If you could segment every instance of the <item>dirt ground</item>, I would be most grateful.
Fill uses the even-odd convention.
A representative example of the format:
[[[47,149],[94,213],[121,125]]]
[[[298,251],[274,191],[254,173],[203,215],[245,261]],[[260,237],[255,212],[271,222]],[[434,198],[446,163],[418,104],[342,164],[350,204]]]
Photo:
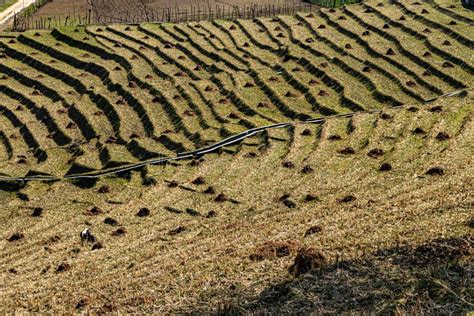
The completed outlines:
[[[42,29],[68,25],[123,23],[136,23],[146,21],[170,21],[177,22],[191,20],[195,20],[194,16],[198,11],[201,17],[208,14],[214,16],[219,13],[228,16],[237,8],[242,11],[255,5],[259,7],[268,6],[286,8],[303,3],[301,0],[271,0],[257,1],[239,0],[231,2],[227,0],[222,1],[210,0],[143,0],[139,1],[133,0],[116,0],[112,1],[98,0],[52,0],[23,22],[27,29]]]
[[[38,16],[42,16],[61,15],[85,13],[90,7],[87,0],[79,0],[75,1],[71,0],[53,0],[41,8],[36,14]]]
[[[213,0],[144,0],[140,1],[134,0],[94,0],[90,1],[86,0],[53,0],[38,11],[35,16],[42,17],[60,15],[79,14],[83,14],[89,10],[95,8],[113,15],[114,11],[125,11],[132,12],[146,8],[150,10],[161,10],[165,8],[179,8],[184,10],[192,7],[213,7],[217,6],[224,7],[241,6],[246,5],[257,4],[261,5],[268,4],[281,5],[303,2],[299,0],[265,0],[261,1],[241,0],[232,1],[226,0],[219,1]]]

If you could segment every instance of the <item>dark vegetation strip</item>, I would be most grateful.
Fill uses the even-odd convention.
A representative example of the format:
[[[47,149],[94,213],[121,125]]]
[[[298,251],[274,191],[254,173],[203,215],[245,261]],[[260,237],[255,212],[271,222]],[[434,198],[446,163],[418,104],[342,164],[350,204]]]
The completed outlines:
[[[248,105],[247,105],[245,101],[239,97],[237,95],[234,91],[227,90],[221,80],[218,79],[214,74],[221,72],[218,68],[216,72],[216,68],[217,67],[213,66],[214,71],[210,70],[208,66],[203,69],[211,75],[210,79],[213,83],[217,85],[221,94],[225,97],[229,98],[234,104],[240,112],[248,116],[255,116],[257,115],[269,121],[273,121],[274,120],[259,113],[254,110]],[[145,30],[149,36],[157,35],[155,38],[163,43],[167,42],[160,36],[154,33],[147,30]],[[198,63],[205,64],[205,63],[193,54],[188,50],[186,49],[187,53],[194,57]],[[175,63],[174,59],[172,59]]]
[[[471,49],[474,49],[474,41],[471,40],[458,33],[447,27],[439,23],[426,18],[420,15],[415,12],[408,9],[405,5],[398,1],[394,1],[393,4],[402,10],[403,13],[408,15],[421,22],[429,26],[437,29],[459,42],[461,44]]]
[[[134,157],[141,161],[146,160],[166,157],[166,155],[162,153],[157,152],[148,150],[148,149],[142,146],[141,146],[139,142],[133,139],[132,140],[128,142],[125,146],[126,148],[132,155]]]
[[[352,67],[339,58],[335,57],[329,61],[337,66],[343,71],[351,76],[358,81],[365,85],[372,95],[373,99],[377,101],[382,104],[387,104],[391,106],[398,106],[403,103],[393,97],[379,91],[374,82],[368,77]],[[291,42],[304,50],[306,45],[305,45],[295,38],[294,38],[292,30],[290,26],[284,22],[280,20],[280,24],[289,32]]]
[[[421,59],[421,58],[405,49],[397,38],[389,33],[382,30],[378,27],[376,27],[364,21],[356,15],[351,12],[347,9],[345,9],[345,13],[346,13],[358,23],[358,24],[371,31],[394,43],[397,48],[402,54],[413,62],[417,64],[421,67],[430,71],[434,75],[438,77],[452,87],[456,89],[462,89],[467,87],[463,83],[455,79],[432,66],[431,64]],[[437,89],[431,85],[428,85],[427,88],[434,93],[438,94],[442,93],[441,90]]]
[[[61,96],[54,90],[48,87],[41,82],[30,78],[15,70],[9,67],[4,64],[0,64],[0,72],[4,73],[16,80],[24,86],[36,89],[42,93],[46,97],[50,99],[53,103],[60,101],[64,102],[68,108],[68,116],[79,128],[84,138],[88,140],[98,137],[88,122],[87,118],[77,109],[75,105],[69,103]]]
[[[119,83],[113,83],[110,77],[110,73],[106,68],[94,63],[80,61],[80,68],[98,77],[103,83],[106,88],[111,92],[115,92],[123,98],[135,111],[144,129],[148,136],[152,136],[154,132],[154,126],[149,117],[144,107],[138,99],[137,99]],[[138,84],[140,83],[135,81],[136,78],[131,73],[131,66],[127,60],[123,57],[109,52],[104,49],[75,39],[55,29],[51,33],[56,39],[76,48],[87,51],[100,57],[106,60],[111,60],[116,62],[128,71],[127,74],[129,81],[134,81]],[[74,58],[71,55],[70,58]]]
[[[227,74],[231,80],[233,85],[236,86],[236,81],[234,77],[234,73],[240,71],[245,71],[247,68],[240,68],[232,62],[239,61],[239,59],[234,58],[233,55],[228,54],[225,47],[223,49],[219,48],[207,38],[204,40],[215,50],[204,49],[203,45],[201,45],[195,40],[191,34],[179,27],[183,26],[174,26],[175,30],[180,33],[184,36],[194,45],[198,48],[201,53],[214,61],[215,60],[223,62],[228,68],[234,69],[234,71],[230,72],[222,70],[213,64],[217,71],[221,71]],[[193,28],[189,25],[186,26],[194,33],[196,37],[206,36],[202,33],[198,32]],[[221,51],[232,57],[232,61],[230,61],[221,54],[218,53]]]
[[[341,106],[346,107],[351,110],[355,111],[364,109],[364,107],[346,96],[345,89],[344,85],[334,78],[330,76],[325,72],[322,74],[317,76],[328,86],[333,89],[341,95]],[[282,51],[278,51],[280,55],[287,55],[294,60],[298,60],[298,63],[306,68],[306,66],[310,67],[306,69],[315,75],[317,67],[312,65],[311,61],[305,58],[299,58],[288,53]],[[273,36],[267,26],[259,20],[256,23],[265,30],[268,37],[269,37],[280,46],[283,44]],[[323,54],[323,56],[330,62],[332,62],[328,56]]]
[[[171,163],[172,161],[181,160],[192,159],[196,157],[200,157],[206,154],[221,150],[221,148],[238,143],[247,138],[255,135],[268,129],[287,127],[293,124],[320,124],[325,122],[331,118],[349,118],[362,112],[358,111],[344,114],[338,114],[333,116],[307,120],[302,122],[297,122],[281,123],[264,126],[251,129],[230,137],[210,146],[190,152],[184,152],[175,157],[171,157],[144,161],[128,165],[82,174],[70,174],[61,178],[48,176],[28,177],[4,177],[0,178],[0,183],[35,181],[52,181],[67,180],[90,179],[96,179],[105,176],[127,172],[145,167],[151,165]],[[461,90],[442,95],[448,97],[458,96],[463,97],[467,95],[466,90]],[[365,113],[382,113],[381,109],[362,111]],[[429,101],[431,102],[439,98],[439,96]]]
[[[453,63],[460,66],[460,69],[467,71],[469,74],[474,75],[474,67],[468,64],[463,60],[437,47],[430,42],[427,36],[419,32],[414,29],[406,27],[405,25],[392,19],[375,8],[364,4],[365,7],[372,9],[374,14],[391,25],[398,28],[402,31],[412,36],[421,41],[424,41],[425,46],[432,52],[444,59],[448,60]]]
[[[248,55],[258,63],[275,71],[283,73],[282,77],[288,84],[304,95],[306,100],[311,106],[313,111],[325,115],[332,115],[338,113],[330,108],[321,105],[305,85],[300,82],[279,65],[272,65],[249,51],[241,48],[237,44],[232,33],[222,27],[221,29],[231,40],[236,49]],[[249,63],[250,74],[256,74],[257,76],[255,81],[262,91],[264,91],[269,99],[287,116],[294,115],[287,111],[290,109],[270,87],[258,76],[257,72],[253,70]],[[241,23],[237,20],[235,23],[250,42],[258,48],[269,52],[281,58],[281,52],[259,42],[249,33]],[[298,58],[288,53],[284,56],[293,60],[298,60]],[[306,114],[298,114],[302,120],[307,119]]]
[[[431,90],[438,92],[434,94],[440,95],[443,93],[440,89],[433,86],[421,78],[413,71],[395,60],[384,55],[371,48],[369,44],[365,41],[357,34],[351,31],[337,23],[328,19],[328,24],[336,28],[339,32],[348,36],[355,40],[360,45],[364,48],[369,55],[375,59],[381,59],[389,63],[396,68],[405,73],[411,77],[423,87],[429,90]]]
[[[114,39],[107,36],[100,34],[90,33],[90,34],[103,39],[109,42],[116,44],[120,44],[121,47],[126,49],[136,54],[146,62],[152,69],[155,74],[164,79],[176,84],[176,82],[173,77],[172,77],[158,69],[154,63],[144,54],[138,50],[126,44],[122,41],[118,41]],[[181,92],[179,88],[178,91],[186,100],[191,109],[198,115],[200,124],[204,128],[208,128],[209,126],[202,117],[202,113],[197,106],[193,103],[189,103],[190,99],[185,97]],[[174,109],[168,110],[164,109],[165,113],[168,114],[168,118],[173,125],[175,121],[176,122],[181,125],[182,119]],[[156,91],[153,87],[152,91]]]
[[[13,158],[13,147],[9,139],[6,134],[2,131],[0,129],[0,140],[3,145],[5,148],[7,155],[7,159],[10,160]]]
[[[214,119],[218,122],[222,124],[229,123],[229,121],[218,114],[213,103],[208,99],[206,98],[202,92],[195,84],[191,82],[190,85],[195,91],[198,95],[201,100],[209,109]]]
[[[37,158],[38,164],[47,160],[48,156],[45,150],[43,150],[38,142],[27,126],[27,124],[23,123],[13,112],[6,107],[0,104],[0,114],[6,118],[11,122],[13,126],[17,128],[22,136],[25,142],[31,150],[35,158]]]
[[[293,119],[297,119],[304,120],[310,118],[307,114],[297,112],[289,107],[279,96],[272,88],[268,86],[258,73],[258,72],[253,69],[248,61],[243,61],[246,62],[249,68],[248,74],[249,74],[257,85],[284,116]],[[221,25],[214,21],[213,22],[213,26],[217,28],[225,34],[226,34],[232,43],[234,47],[238,47],[238,44],[228,30],[227,30]],[[267,65],[270,66],[268,63],[262,63],[263,66]],[[273,50],[270,46],[270,52],[273,52]],[[259,46],[260,49],[263,46]]]
[[[474,20],[462,15],[460,15],[453,11],[446,8],[444,8],[439,5],[433,0],[426,0],[426,2],[436,10],[442,13],[451,17],[452,18],[465,23],[469,24],[470,27],[474,26]]]
[[[102,34],[94,33],[88,30],[86,30],[87,33],[92,36],[97,38],[101,38],[119,45],[119,47],[123,47],[132,52],[144,60],[150,67],[157,76],[162,79],[172,81],[173,79],[172,77],[158,68],[155,63],[154,63],[143,53],[139,50],[131,46],[126,44],[123,42],[116,41]],[[105,28],[108,32],[111,28]]]
[[[425,100],[420,96],[411,90],[406,88],[406,87],[397,77],[386,70],[382,67],[380,67],[368,60],[364,60],[360,59],[352,54],[348,53],[348,55],[360,61],[369,66],[391,81],[394,82],[403,93],[419,102],[424,102]],[[371,57],[378,58],[383,55],[379,54],[374,50],[361,38],[355,33],[344,28],[330,19],[325,21],[334,28],[341,34],[355,40],[358,44],[362,46]],[[314,39],[318,40],[325,37],[318,33],[309,22],[299,15],[295,16],[308,30],[312,34]],[[302,46],[307,50],[312,48],[308,46]],[[328,38],[327,41],[331,42]]]
[[[187,74],[191,79],[197,81],[201,79],[193,73],[194,72],[189,69],[185,66],[162,51],[159,47],[153,47],[147,43],[142,41],[114,29],[110,31],[115,33],[127,39],[135,42],[154,50],[156,54],[170,64],[174,65],[180,70]],[[139,25],[137,30],[157,40],[161,43],[169,43],[157,34],[146,29]]]
[[[241,71],[245,71],[245,69],[240,68],[235,65],[227,60],[223,58],[218,54],[212,51],[207,50],[193,40],[192,36],[191,36],[183,30],[177,26],[174,26],[173,29],[177,32],[185,37],[187,42],[196,50],[203,55],[209,58],[215,62],[221,62],[225,65],[230,69],[236,72]],[[166,32],[171,36],[175,36],[176,35],[165,28],[163,26],[161,29]]]
[[[219,51],[220,50],[216,44],[212,42],[209,38],[210,35],[214,35],[213,39],[214,39],[219,42],[219,43],[222,47],[226,46],[222,40],[214,34],[207,29],[207,28],[200,24],[195,26],[188,24],[189,25],[185,25],[195,33],[204,38],[205,41],[217,51]],[[206,32],[201,32],[200,30],[204,30]],[[179,27],[182,25],[179,25],[175,27]]]
[[[64,133],[57,125],[55,121],[48,111],[45,107],[39,107],[32,101],[23,95],[8,87],[0,84],[0,92],[6,95],[10,98],[19,102],[23,105],[34,115],[36,119],[44,125],[52,136],[54,141],[60,146],[68,145],[71,141],[71,138]]]
[[[403,56],[417,64],[422,67],[425,67],[419,64],[421,60],[422,64],[426,63],[418,57],[412,57],[416,60],[413,60],[405,54],[408,52],[404,49],[396,38],[385,32],[364,22],[364,21],[354,14],[345,8],[343,12],[357,23],[366,29],[369,29],[380,36],[382,38],[395,44],[395,45],[402,54]],[[406,66],[398,62],[393,59],[383,55],[371,49],[377,57],[381,57],[396,67],[400,69],[407,74],[413,77],[421,86],[425,88],[429,91],[437,95],[443,94],[443,91],[420,77],[416,73]],[[439,77],[440,71],[430,66],[429,65]],[[369,44],[362,40],[364,47],[370,47]],[[407,54],[411,57],[410,53]],[[457,82],[454,78],[453,81]]]
[[[201,135],[197,132],[192,134],[185,126],[182,117],[179,115],[174,106],[166,97],[166,96],[153,86],[147,82],[143,81],[132,73],[131,71],[133,67],[129,65],[130,70],[128,74],[129,80],[137,83],[141,88],[145,88],[153,97],[154,95],[153,103],[160,103],[163,109],[167,115],[169,120],[177,132],[183,132],[184,136],[197,146],[201,145]],[[154,135],[152,138],[156,141],[161,143],[169,149],[174,147],[175,151],[178,148],[184,148],[182,144],[171,142],[169,138],[162,135],[158,137]],[[128,36],[114,29],[107,28],[107,30],[119,37],[123,35],[127,37],[123,37],[128,39]],[[103,36],[108,41],[115,43],[120,43],[117,40]],[[151,47],[149,44],[136,40],[141,44]],[[174,83],[174,78],[170,80]]]
[[[200,137],[198,133],[193,134],[184,126],[182,118],[177,112],[172,103],[158,90],[148,83],[135,76],[130,70],[128,73],[128,79],[139,84],[140,88],[146,88],[150,94],[150,95],[154,96],[153,103],[161,103],[163,109],[167,115],[170,122],[178,132],[183,131],[183,133],[192,143],[198,144]],[[114,44],[123,43],[107,36],[101,35],[96,37],[102,38]],[[128,49],[129,45],[120,44],[124,48]],[[156,140],[160,138],[153,134],[152,138]],[[175,83],[174,79],[170,77],[171,82]],[[161,138],[167,142],[169,138]],[[130,64],[130,69],[134,68]],[[148,59],[145,55],[142,57]],[[121,36],[113,32],[117,36]],[[180,144],[179,148],[183,147]],[[175,148],[174,144],[172,147]]]
[[[177,113],[172,104],[162,93],[151,85],[138,79],[138,77],[134,77],[133,82],[141,82],[141,88],[145,87],[154,96],[153,103],[163,102],[162,107],[177,132],[183,130],[184,135],[196,145],[201,144],[201,137],[199,133],[195,133],[193,134],[184,127],[181,116]],[[101,38],[112,43],[117,44],[124,48],[136,53],[138,55],[150,65],[155,73],[161,78],[175,83],[175,79],[158,69],[154,63],[145,55],[134,48],[130,46],[106,36],[93,33],[90,32],[89,34],[98,38]],[[164,154],[149,151],[140,146],[137,141],[133,140],[126,144],[127,149],[132,153],[132,155],[140,159],[142,156],[151,158],[164,157]],[[172,139],[163,134],[159,136],[154,135],[150,138],[161,144],[170,151],[179,152],[186,150],[186,149],[182,143],[173,141]],[[188,103],[188,104],[198,116],[201,127],[208,128],[208,125],[202,117],[202,113],[196,105]],[[179,93],[186,99],[183,94]],[[116,36],[120,36],[114,33]]]
[[[236,101],[235,105],[237,106],[238,110],[246,114],[246,115],[253,116],[257,115],[269,121],[274,122],[274,120],[255,111],[242,100],[236,96],[230,96],[231,100],[235,99]],[[247,69],[241,69],[237,67],[223,59],[218,55],[213,52],[208,51],[204,49],[197,44],[191,45],[202,54],[207,57],[213,60],[222,62],[234,71],[243,71]],[[188,57],[191,56],[192,60],[200,65],[205,63],[185,47],[178,43],[176,47],[185,53]],[[225,72],[214,65],[211,66],[207,65],[204,69],[211,75],[211,80],[216,80],[217,78],[213,75],[218,73]],[[180,40],[185,41],[178,37],[173,33],[169,31],[165,28],[161,26],[160,28],[169,35],[179,41]],[[248,121],[241,119],[238,124],[245,126],[243,127],[249,128],[249,123],[254,127],[256,126]],[[248,67],[250,66],[248,62],[237,56],[234,56],[235,59],[244,64]],[[186,39],[189,43],[193,43],[191,37],[187,36]],[[183,30],[182,34],[185,36],[187,35]],[[230,77],[231,73],[226,72]],[[178,31],[175,27],[174,29]]]
[[[138,50],[131,46],[126,44],[122,41],[120,42],[120,46],[125,48],[139,56],[148,64],[156,75],[164,80],[168,80],[174,83],[176,83],[173,77],[160,70],[147,56]],[[186,101],[190,107],[193,111],[198,116],[200,125],[202,128],[206,129],[210,127],[208,123],[204,119],[202,111],[199,108],[186,93],[184,89],[180,86],[177,86],[177,89],[180,94]],[[93,33],[88,33],[96,37],[102,38],[106,40],[112,42],[117,43],[119,42],[114,40],[106,36]]]
[[[127,72],[127,79],[131,82],[135,82],[140,88],[144,88],[149,91],[150,95],[154,96],[153,103],[162,103],[163,108],[168,115],[169,120],[175,127],[177,131],[183,131],[183,133],[190,141],[196,145],[200,143],[200,136],[198,133],[194,134],[190,133],[182,123],[181,119],[169,102],[161,93],[151,85],[143,81],[134,75],[132,71],[133,69],[130,63],[123,57],[113,53],[108,52],[101,48],[88,44],[87,51],[107,60],[113,60],[120,64]],[[154,135],[155,128],[150,124],[147,136],[171,150],[185,150],[185,147],[181,143],[175,142],[167,136],[163,135],[158,136]],[[122,90],[122,94],[126,94],[130,95],[129,91],[124,90],[120,84],[115,84],[115,86]],[[74,45],[78,45],[81,50],[80,41],[75,40]],[[113,43],[119,43],[111,39],[107,39]],[[139,106],[145,111],[141,105]],[[146,120],[149,120],[148,115]],[[130,97],[128,101],[130,104]]]
[[[259,115],[268,120],[268,118],[259,114],[245,104],[245,102],[236,96],[234,92],[228,94],[226,90],[220,89],[220,93],[232,100],[239,111],[247,115],[252,116]],[[148,86],[152,94],[156,95],[156,99],[159,101],[164,102],[164,108],[170,115],[177,114],[169,101],[167,101],[163,94],[146,83],[142,83],[146,86]],[[171,64],[177,65],[180,69],[189,74],[190,72],[197,80],[201,80],[193,74],[194,73],[186,67],[164,53],[157,47],[154,47],[154,51],[161,57],[166,60]],[[142,45],[152,48],[151,45],[139,40],[133,38],[116,30],[113,30],[114,33],[127,39],[132,40]],[[147,36],[153,37],[164,44],[168,43],[159,35],[147,30],[138,28],[140,32],[146,32]],[[201,142],[201,137],[197,132],[194,136],[197,141],[194,141],[198,146]],[[219,84],[216,84],[218,82],[222,84],[219,79],[218,79],[211,74],[211,80],[219,87]],[[188,138],[192,136],[190,132],[184,131],[185,134]],[[184,128],[182,124],[176,127],[178,131]],[[203,63],[199,58],[198,63]],[[205,71],[208,67],[204,67]],[[240,124],[243,121],[239,121]]]
[[[10,52],[15,59],[27,64],[33,68],[63,82],[74,89],[78,94],[82,95],[86,94],[94,104],[104,112],[114,130],[118,138],[117,142],[124,144],[125,142],[120,135],[120,120],[118,114],[108,100],[101,95],[96,93],[89,89],[79,80],[57,69],[43,63],[21,52],[9,48]],[[34,41],[30,39],[30,41],[25,41],[25,43],[29,43],[38,47],[40,51],[44,51],[45,53],[74,67],[76,64],[81,70],[80,66],[90,65],[90,63],[85,63],[69,55],[62,53],[40,43]],[[77,125],[80,126],[90,126],[90,123],[86,120]],[[87,69],[90,73],[94,72],[88,68]],[[103,67],[98,66],[98,70]]]

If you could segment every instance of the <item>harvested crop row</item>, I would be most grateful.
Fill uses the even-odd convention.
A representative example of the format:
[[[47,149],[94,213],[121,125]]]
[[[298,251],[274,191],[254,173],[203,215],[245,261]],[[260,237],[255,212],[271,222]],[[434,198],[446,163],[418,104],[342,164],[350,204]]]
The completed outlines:
[[[406,106],[395,109],[387,107],[380,113],[362,113],[350,118],[334,118],[320,124],[301,124],[266,131],[264,135],[248,139],[245,145],[233,145],[221,153],[210,154],[198,159],[161,166],[148,166],[145,172],[130,174],[128,179],[104,178],[89,189],[79,189],[68,182],[44,183],[29,183],[18,193],[4,194],[6,212],[15,215],[2,221],[0,264],[8,268],[1,272],[6,283],[3,308],[13,308],[20,290],[25,308],[45,308],[52,295],[62,298],[49,308],[65,310],[83,309],[100,311],[111,296],[118,310],[147,310],[158,304],[167,311],[207,308],[198,302],[201,296],[217,302],[235,297],[257,297],[275,282],[301,282],[288,276],[287,268],[293,264],[299,247],[310,246],[323,252],[329,268],[320,270],[322,281],[331,275],[329,271],[370,254],[397,247],[417,246],[442,234],[450,238],[465,234],[469,229],[464,223],[470,215],[464,204],[455,204],[466,194],[460,186],[472,170],[468,145],[472,132],[472,92],[463,96],[444,98],[425,106]],[[81,246],[76,231],[86,222],[100,242],[100,246]],[[242,293],[226,292],[229,283],[249,282],[249,278],[264,283]],[[123,287],[154,298],[146,303],[132,301],[123,294]],[[203,286],[215,273],[225,275],[223,283],[214,284],[223,291],[217,293]],[[114,275],[132,273],[134,278],[121,281],[122,288],[116,289]],[[30,281],[39,274],[44,282],[40,285],[49,291],[30,291],[37,286]],[[67,286],[72,280],[83,292]],[[195,283],[187,284],[190,271]],[[83,275],[94,273],[93,282]],[[335,310],[326,300],[325,309]],[[317,277],[309,273],[304,279]],[[437,137],[443,131],[448,137]],[[219,260],[226,259],[225,268]],[[141,185],[146,178],[148,186]]]
[[[2,39],[0,59],[5,60],[0,69],[5,78],[1,83],[10,82],[2,91],[8,100],[18,98],[27,111],[16,113],[14,101],[4,102],[8,119],[4,133],[17,129],[26,145],[17,144],[8,134],[4,147],[13,146],[14,155],[6,150],[5,157],[37,155],[36,161],[17,170],[13,175],[25,175],[28,169],[58,175],[66,169],[68,174],[90,171],[158,157],[172,156],[216,143],[221,139],[255,127],[276,123],[404,104],[418,104],[443,93],[472,86],[472,59],[469,54],[470,40],[454,22],[445,27],[446,14],[438,10],[422,15],[420,9],[402,4],[392,6],[367,3],[338,10],[330,9],[288,17],[260,18],[253,21],[204,21],[173,25],[164,24],[120,25],[60,28],[49,32],[26,32],[14,38]],[[47,153],[58,145],[66,157],[66,165],[54,166],[46,162],[52,155]],[[447,35],[456,49],[453,53],[445,48],[439,37]],[[470,23],[461,17],[457,23]],[[420,30],[426,26],[431,33]],[[395,20],[398,14],[405,17]]]

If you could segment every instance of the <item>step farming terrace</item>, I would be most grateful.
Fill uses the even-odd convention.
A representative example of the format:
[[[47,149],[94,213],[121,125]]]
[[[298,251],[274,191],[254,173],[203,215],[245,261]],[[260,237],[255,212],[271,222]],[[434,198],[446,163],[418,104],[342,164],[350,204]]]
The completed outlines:
[[[28,31],[0,41],[2,110],[5,175],[24,176],[29,172],[61,176],[100,169],[195,150],[251,128],[277,123],[407,104],[416,105],[448,92],[472,87],[474,76],[472,43],[464,21],[456,21],[429,6],[429,13],[421,14],[427,5],[374,5],[369,2],[339,10],[323,9],[318,13],[251,20],[193,22],[182,24],[142,24],[138,26],[119,25],[57,28],[51,31]]]
[[[0,34],[0,302],[0,311],[121,313],[322,313],[387,312],[466,313],[472,306],[472,173],[474,57],[472,27],[474,16],[460,5],[436,0],[428,2],[367,1],[349,6],[252,19],[211,20],[182,23],[155,23],[72,26]],[[92,244],[81,244],[79,234],[87,226],[97,239]]]

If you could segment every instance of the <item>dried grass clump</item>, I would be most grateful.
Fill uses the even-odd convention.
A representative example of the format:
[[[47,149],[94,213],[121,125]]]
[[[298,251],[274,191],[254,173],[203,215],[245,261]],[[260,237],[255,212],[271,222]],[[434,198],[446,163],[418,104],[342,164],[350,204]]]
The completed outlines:
[[[454,65],[451,63],[447,61],[443,63],[442,66],[444,68],[454,68]]]
[[[298,252],[293,264],[288,269],[289,273],[296,277],[314,271],[323,267],[327,264],[328,260],[326,256],[322,251],[312,248],[301,248]]]
[[[321,233],[323,230],[322,226],[316,225],[315,226],[311,226],[311,227],[307,229],[304,235],[304,237],[307,237],[311,235],[318,234],[316,233]]]
[[[44,210],[42,207],[38,207],[34,208],[32,213],[31,216],[34,217],[41,217]]]
[[[439,106],[435,106],[428,108],[428,111],[434,113],[439,113],[443,111],[443,107],[438,105]]]
[[[23,233],[17,232],[13,234],[7,239],[10,242],[18,241],[24,238],[25,237]]]
[[[379,171],[384,172],[393,170],[392,169],[392,168],[391,164],[385,162],[383,163],[382,163],[379,169]]]
[[[330,141],[337,141],[342,139],[340,135],[336,134],[333,134],[327,137],[329,138],[326,138]]]
[[[103,211],[98,207],[95,206],[85,211],[84,214],[85,215],[91,216],[95,216],[103,213]]]
[[[214,201],[219,202],[224,202],[228,200],[227,196],[225,194],[221,193],[217,195],[217,196],[214,200]]]
[[[244,84],[244,88],[250,88],[255,87],[255,84],[251,82],[247,82]]]
[[[106,217],[103,222],[108,225],[112,226],[116,226],[118,223],[119,222],[115,219],[110,217]]]
[[[104,185],[102,186],[98,189],[98,193],[102,193],[102,194],[106,193],[110,193],[111,191],[110,186],[108,185]]]
[[[182,233],[188,230],[187,229],[187,228],[183,226],[178,226],[178,227],[169,231],[168,233],[170,236],[174,236]]]
[[[450,138],[449,134],[448,134],[445,132],[440,132],[436,135],[436,139],[440,141],[442,141],[446,140]]]
[[[355,196],[351,195],[346,195],[348,196],[345,196],[341,198],[337,199],[337,202],[342,203],[347,203],[354,202],[357,198]]]
[[[372,158],[377,158],[383,155],[384,155],[384,151],[382,149],[378,148],[374,148],[369,151],[367,155]]]
[[[310,193],[306,195],[304,199],[305,202],[319,201],[320,200],[318,196],[315,194]]]
[[[293,254],[298,250],[299,246],[299,242],[290,240],[291,241],[269,241],[257,247],[254,251],[248,258],[252,261],[258,261],[274,259],[289,256]]]
[[[412,130],[412,134],[419,135],[423,135],[427,133],[421,128],[419,127],[416,127],[416,128]]]
[[[293,162],[289,161],[284,161],[282,164],[283,167],[286,168],[294,168],[294,166],[295,166]]]
[[[355,152],[354,148],[350,147],[346,147],[337,151],[339,152],[337,153],[344,155],[350,155],[355,154]]]
[[[308,174],[313,172],[314,170],[311,166],[307,165],[306,165],[302,168],[301,172],[304,174]]]
[[[205,179],[203,178],[205,177],[200,176],[196,178],[192,181],[192,184],[198,185],[202,185],[206,183]]]
[[[136,216],[139,217],[146,217],[150,215],[151,213],[150,209],[145,207],[141,208],[140,209],[137,213]]]
[[[430,168],[426,171],[426,175],[435,176],[440,176],[444,175],[444,169],[441,167],[437,166],[435,167]]]
[[[125,228],[121,227],[120,227],[116,229],[112,234],[112,236],[119,237],[124,235],[128,232],[127,231]]]

